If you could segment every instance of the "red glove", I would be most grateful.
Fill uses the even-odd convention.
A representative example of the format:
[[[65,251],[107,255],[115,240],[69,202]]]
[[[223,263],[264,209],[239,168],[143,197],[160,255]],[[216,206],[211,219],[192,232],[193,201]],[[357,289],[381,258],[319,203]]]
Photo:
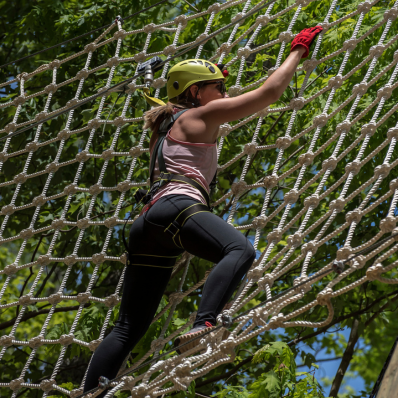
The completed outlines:
[[[307,28],[301,31],[294,39],[291,44],[291,51],[295,48],[300,45],[305,47],[307,51],[303,54],[302,58],[304,58],[308,56],[309,52],[309,48],[312,43],[315,40],[316,36],[324,29],[320,26],[316,26],[311,28]]]

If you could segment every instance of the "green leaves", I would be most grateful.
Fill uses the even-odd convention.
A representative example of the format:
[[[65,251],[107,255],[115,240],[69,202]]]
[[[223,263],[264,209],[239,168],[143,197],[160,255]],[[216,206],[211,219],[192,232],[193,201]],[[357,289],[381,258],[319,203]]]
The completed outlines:
[[[213,395],[212,396],[212,397],[225,398],[248,398],[250,393],[246,388],[239,386],[232,386],[228,385],[219,392]]]
[[[219,377],[218,382],[205,384],[200,388],[205,394],[225,398],[279,397],[289,393],[289,398],[322,397],[322,392],[314,376],[317,348],[322,349],[332,356],[342,356],[347,342],[340,332],[315,335],[303,341],[311,352],[295,352],[285,342],[315,333],[302,327],[264,333],[242,345],[234,363],[221,365],[197,384]],[[0,58],[6,62],[74,37],[110,22],[118,14],[126,16],[157,1],[98,0],[38,1],[19,0],[15,2],[0,1],[0,11],[8,20],[0,28],[2,40]],[[364,342],[349,366],[363,377],[367,387],[373,383],[398,332],[398,322],[391,306],[382,311],[369,327],[364,324],[389,300],[385,299],[362,315],[360,330]],[[206,10],[215,0],[199,0],[189,5],[185,2],[171,1],[124,23],[123,28],[127,31],[165,22],[181,14]],[[116,152],[128,151],[140,141],[143,126],[139,123],[125,124],[117,141],[113,143],[115,128],[111,123],[99,129],[90,144],[89,153],[99,155],[113,144]],[[349,317],[333,327],[350,327],[350,312],[359,311],[392,290],[372,283],[362,291],[352,291],[333,299],[335,317]],[[85,217],[92,197],[86,190],[97,182],[105,161],[98,156],[86,161],[77,184],[84,192],[74,193],[66,218],[70,222]],[[77,53],[95,38],[95,34],[0,70],[1,82],[10,79],[24,71],[31,72],[42,64]],[[248,56],[241,85],[249,84],[263,78],[276,61],[281,45],[277,44]],[[108,308],[96,303],[84,309],[75,333],[77,338],[88,341],[98,338]],[[267,114],[258,130],[258,145],[273,145],[286,131],[291,112]],[[238,155],[253,136],[258,120],[253,120],[226,137],[219,161],[220,166]],[[341,48],[358,20],[358,15],[330,28],[324,35],[318,60]],[[98,267],[93,293],[99,298],[113,294],[122,271],[122,264],[107,262]],[[64,364],[56,380],[80,380],[91,352],[74,343],[66,353],[71,365]],[[251,185],[273,171],[279,151],[263,150],[253,157],[244,181]],[[235,223],[250,223],[264,203],[265,189],[260,188],[240,197]],[[58,291],[66,265],[57,263],[43,268],[35,292],[44,297]],[[113,187],[128,177],[133,157],[128,155],[111,159],[102,180],[102,186]],[[388,202],[381,204],[379,213],[364,216],[351,242],[356,247],[376,235],[380,219],[385,216]],[[333,69],[318,79],[302,93],[306,98],[320,91],[338,71],[343,58],[342,54],[317,66],[309,78],[310,83],[328,66]],[[292,135],[298,134],[323,112],[329,92],[325,92],[299,112],[294,124]],[[330,1],[313,1],[300,12],[292,30],[295,34],[310,24],[319,22],[330,6]],[[83,261],[74,265],[65,287],[65,294],[75,295],[88,285],[94,268]],[[165,336],[182,327],[191,313],[197,310],[201,295],[199,290],[191,293],[177,308]],[[295,8],[263,27],[252,48],[274,40],[289,27]],[[89,256],[102,249],[108,229],[98,226],[85,230],[78,257]],[[52,373],[61,346],[49,345],[45,352],[46,363],[34,360],[29,367],[29,378],[34,382]],[[4,359],[7,370],[6,381],[18,378],[31,351],[26,347],[20,350],[7,349]],[[345,241],[342,234],[320,247],[308,267],[311,272],[320,268],[331,260]],[[27,263],[46,253],[54,231],[45,231],[28,242],[20,262]],[[100,194],[92,205],[94,221],[103,221],[119,202],[120,191],[114,190],[104,195]],[[76,227],[68,226],[59,232],[52,255],[61,258],[72,252],[79,233]],[[379,29],[357,45],[348,58],[343,74],[348,73],[368,55],[370,47],[378,43]],[[15,206],[28,204],[42,192],[46,179],[46,173],[25,182],[21,187]],[[240,177],[246,156],[220,173],[216,200],[223,196]],[[363,80],[369,61],[337,90],[328,112],[333,112],[351,95],[353,86]],[[54,339],[68,332],[76,314],[76,310],[54,314],[45,338]],[[296,165],[298,156],[305,152],[313,131],[293,143],[284,153],[280,173],[284,173]],[[75,180],[78,162],[59,169],[52,180],[48,196],[56,195]],[[34,153],[28,174],[44,170],[47,164],[55,159],[59,141],[40,148]],[[88,131],[72,135],[65,143],[59,163],[73,159],[88,144]],[[47,226],[60,215],[66,199],[62,197],[42,205],[35,228]],[[3,238],[14,236],[30,224],[35,208],[29,207],[10,217]],[[168,312],[152,325],[134,351],[136,361],[145,354],[162,329]],[[85,127],[98,111],[100,100],[96,100],[74,111],[71,129]],[[188,23],[181,33],[178,45],[194,41],[206,28],[209,14]],[[143,49],[147,34],[128,35],[123,41],[120,58],[132,58]],[[81,98],[92,94],[105,85],[109,74],[109,67],[91,74],[84,82]],[[296,182],[296,174],[286,178],[274,189],[266,216],[270,215],[283,202],[283,196]],[[18,300],[30,270],[20,270],[10,283],[1,304]],[[57,70],[57,84],[73,76],[86,65],[86,55],[71,59]],[[120,115],[126,96],[113,93],[105,101],[101,118],[111,120]],[[184,290],[200,281],[212,264],[197,258],[191,261]],[[31,97],[22,107],[18,122],[28,121],[45,108],[45,96]],[[47,312],[22,322],[17,332],[22,340],[39,334]],[[384,1],[365,15],[358,37],[382,19],[385,9],[393,5],[393,1]],[[76,95],[78,82],[61,87],[53,95],[49,111],[56,110]],[[147,53],[159,52],[173,42],[174,32],[158,30],[152,34]],[[347,105],[322,129],[315,148],[323,144],[335,133],[337,123],[345,119],[349,109]],[[51,83],[53,75],[48,71],[25,81],[25,91],[29,97]],[[382,163],[385,152],[381,152],[355,177],[347,195],[362,185],[373,172],[375,165]],[[43,125],[38,142],[54,138],[65,127],[66,115]],[[26,153],[7,160],[2,172],[3,181],[8,181],[23,169]],[[306,74],[298,71],[277,106],[284,106],[301,90]],[[141,117],[148,106],[137,89],[127,107],[126,117]],[[136,165],[130,180],[141,183],[147,179],[149,157],[147,153],[135,159]],[[380,145],[397,118],[394,114],[375,133],[364,157]],[[92,55],[91,69],[103,64],[114,55],[115,42],[97,49]],[[210,58],[229,37],[230,29],[204,44],[202,58]],[[245,5],[240,4],[215,15],[212,31],[226,25]],[[312,225],[329,210],[329,203],[341,191],[337,188],[313,210],[307,225]],[[335,149],[330,143],[307,170],[304,179],[309,181],[322,167],[322,163]],[[330,17],[331,22],[354,10],[362,0],[342,0]],[[11,264],[19,250],[18,242],[0,246],[0,264]],[[271,293],[275,294],[291,286],[299,271],[297,266],[273,285]],[[133,75],[137,62],[120,63],[111,85]],[[325,308],[317,306],[295,319],[318,323],[327,316]],[[120,230],[116,227],[106,255],[119,256],[123,251]],[[31,131],[11,139],[8,152],[22,150],[35,133]],[[303,299],[282,310],[287,313],[316,298],[320,286],[315,284]],[[392,59],[397,46],[395,41],[377,62],[375,73],[381,71]],[[355,116],[371,103],[379,86],[374,85],[360,99]],[[4,103],[18,96],[19,87],[18,83],[1,90],[0,102]],[[266,235],[279,221],[275,216],[260,234],[258,249],[263,250],[267,245]],[[1,206],[12,202],[15,185],[4,185],[1,190]],[[1,109],[0,126],[10,123],[15,113],[15,107]],[[355,125],[340,146],[344,151],[359,134],[359,126]],[[167,305],[167,296],[178,287],[180,273],[170,282],[159,309]],[[240,65],[238,61],[229,67],[228,88],[235,84]],[[255,351],[253,362],[244,371],[228,372],[248,357]],[[328,188],[345,172],[342,160],[328,180]],[[3,323],[9,322],[18,315],[14,307],[1,312]],[[229,62],[250,37],[244,37],[223,60]],[[253,25],[255,17],[243,20],[237,32],[237,37]],[[30,314],[49,310],[46,302],[27,307]],[[276,14],[295,2],[275,2],[271,14]],[[339,283],[339,288],[364,275],[365,268]],[[305,195],[290,210],[287,221],[296,217]],[[310,372],[296,373],[295,355],[308,368]],[[264,298],[261,292],[241,309],[249,309]],[[342,212],[330,226],[327,233],[345,222]],[[174,397],[184,398],[195,393],[195,386],[192,382],[188,392],[181,392]],[[271,256],[277,255],[287,242],[283,238],[273,249]],[[386,42],[398,33],[397,24],[392,24]],[[304,240],[313,240],[322,226],[317,226]],[[318,186],[316,182],[307,189],[306,196],[314,193]],[[359,204],[355,198],[347,207],[347,212]],[[301,252],[298,248],[288,261],[295,261]],[[298,221],[286,232],[290,234],[297,231]],[[123,206],[130,203],[132,193],[128,191]],[[224,203],[215,210],[225,217]],[[33,281],[31,277],[25,288],[24,295],[31,288]],[[166,99],[166,88],[160,88],[160,98]],[[372,115],[370,111],[360,122],[368,122]],[[37,396],[34,391],[23,393],[29,398]],[[389,190],[387,178],[380,187]],[[117,318],[118,308],[113,311],[112,322]],[[395,91],[389,103],[397,103]],[[121,219],[131,207],[118,213]],[[252,229],[247,235],[251,240],[255,234]],[[6,326],[2,332],[9,333],[12,327]],[[186,57],[195,57],[195,48]],[[388,74],[380,81],[386,84]],[[288,56],[288,45],[283,56]]]
[[[50,340],[54,340],[59,339],[61,335],[70,333],[69,332],[69,326],[64,322],[61,323],[56,325],[48,329],[45,338]],[[46,348],[47,348],[47,352],[50,352],[56,349],[58,347],[55,345],[47,345]]]
[[[253,357],[253,363],[266,363],[266,369],[270,369],[269,371],[260,375],[255,382],[248,387],[251,392],[248,398],[279,398],[289,393],[289,396],[296,398],[323,398],[323,394],[321,386],[315,378],[312,372],[300,372],[296,373],[296,365],[293,353],[287,344],[283,342],[270,342],[256,352]],[[305,364],[309,360],[315,359],[312,355],[308,354],[305,359]],[[316,366],[312,364],[308,367]]]

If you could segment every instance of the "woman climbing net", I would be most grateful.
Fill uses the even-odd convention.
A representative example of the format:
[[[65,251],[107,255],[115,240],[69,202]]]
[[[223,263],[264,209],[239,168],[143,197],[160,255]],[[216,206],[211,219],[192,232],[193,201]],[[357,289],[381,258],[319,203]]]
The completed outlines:
[[[308,56],[310,46],[323,28],[318,26],[304,30],[291,42],[291,53],[277,71],[259,88],[234,98],[227,97],[225,87],[226,71],[219,65],[200,59],[182,61],[170,69],[167,78],[168,104],[154,108],[145,114],[145,127],[152,129],[150,170],[151,189],[144,195],[135,195],[146,204],[130,230],[128,248],[128,257],[119,318],[110,334],[102,342],[91,359],[84,387],[85,392],[97,387],[99,377],[114,379],[125,359],[147,330],[155,314],[170,277],[177,258],[185,251],[200,258],[216,263],[204,286],[201,300],[192,329],[175,340],[174,345],[179,354],[195,348],[199,342],[198,337],[212,330],[217,322],[217,317],[231,298],[237,286],[251,266],[255,258],[255,251],[249,240],[233,227],[210,211],[210,188],[215,182],[217,167],[217,141],[219,125],[246,117],[265,108],[279,99],[289,84],[301,59]],[[98,396],[105,397],[105,390]]]

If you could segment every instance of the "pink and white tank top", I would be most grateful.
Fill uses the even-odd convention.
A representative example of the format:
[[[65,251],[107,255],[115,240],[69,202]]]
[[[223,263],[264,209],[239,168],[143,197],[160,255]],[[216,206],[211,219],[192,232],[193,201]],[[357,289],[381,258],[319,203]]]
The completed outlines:
[[[167,172],[175,174],[181,174],[198,182],[210,192],[209,186],[217,170],[217,143],[212,144],[202,143],[192,143],[178,140],[170,136],[170,130],[167,134],[163,144],[163,154]],[[163,196],[179,194],[180,195],[186,195],[206,204],[205,198],[201,195],[200,191],[188,184],[176,182],[170,182],[163,186],[156,194],[151,202],[152,205]],[[154,181],[161,176],[157,159],[154,170]]]

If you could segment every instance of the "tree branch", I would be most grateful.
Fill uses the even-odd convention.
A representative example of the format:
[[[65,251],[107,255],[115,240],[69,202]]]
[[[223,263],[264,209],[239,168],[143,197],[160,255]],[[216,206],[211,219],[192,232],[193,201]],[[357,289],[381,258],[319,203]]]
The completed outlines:
[[[360,319],[358,317],[354,319],[346,349],[345,350],[340,364],[335,377],[332,384],[329,396],[333,397],[337,397],[338,392],[339,390],[345,374],[352,359],[354,354],[354,349],[360,335],[359,332]]]
[[[375,300],[370,304],[366,307],[360,310],[341,316],[337,318],[331,323],[327,326],[321,328],[314,332],[293,340],[288,343],[289,347],[296,345],[301,342],[317,336],[318,335],[327,332],[328,329],[336,324],[353,317],[357,318],[361,315],[367,312],[373,307],[382,301],[382,300],[387,299],[391,296],[396,295],[394,299],[389,301],[379,309],[379,311],[372,316],[373,319],[389,305],[394,301],[398,300],[398,290],[393,292],[385,295]],[[253,356],[250,356],[239,363],[230,370],[222,374],[208,379],[201,382],[196,383],[196,387],[200,387],[219,381],[232,375],[243,366],[248,363],[252,360]]]
[[[374,306],[381,302],[381,301],[390,297],[390,296],[397,295],[398,291],[397,290],[393,292],[380,297],[374,301],[366,307],[360,310],[338,317],[328,325],[322,328],[320,328],[316,331],[312,333],[306,335],[298,339],[295,339],[289,342],[288,345],[291,346],[298,344],[298,343],[317,336],[318,335],[326,332],[330,327],[342,322],[343,321],[353,317],[356,317],[367,312]]]
[[[48,314],[50,310],[51,309],[44,309],[46,310],[41,310],[27,313],[23,315],[20,322],[22,322],[43,314]],[[75,306],[63,307],[55,308],[54,312],[66,312],[76,310],[79,308],[79,305]],[[1,323],[0,324],[0,330],[3,330],[14,325],[16,318],[15,316],[14,318],[8,321]],[[87,303],[83,306],[86,307],[90,305],[90,303]]]

